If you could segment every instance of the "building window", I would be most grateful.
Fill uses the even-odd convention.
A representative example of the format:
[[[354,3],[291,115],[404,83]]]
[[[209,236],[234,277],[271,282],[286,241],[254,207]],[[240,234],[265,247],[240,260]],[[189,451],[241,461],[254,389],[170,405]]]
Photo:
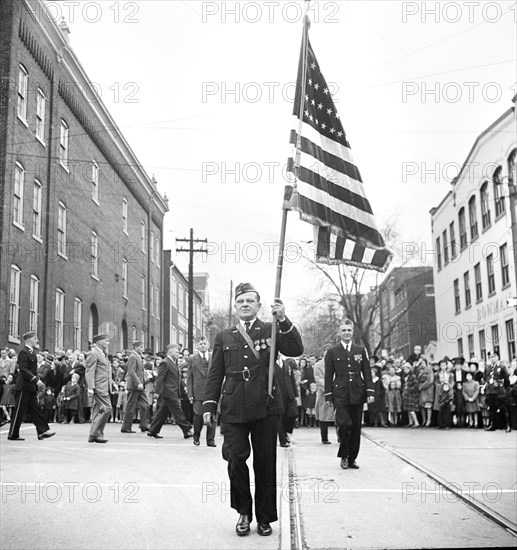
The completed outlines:
[[[505,202],[503,193],[502,176],[502,168],[503,167],[499,166],[494,173],[493,178],[494,203],[495,209],[495,213],[496,219],[500,216],[505,213]]]
[[[425,296],[430,297],[434,297],[435,295],[434,285],[432,284],[425,284]]]
[[[487,359],[486,348],[486,342],[485,333],[484,329],[479,331],[480,351],[480,357],[485,363]]]
[[[177,344],[177,330],[175,326],[171,324],[170,329],[170,333],[169,337],[171,345],[172,344]]]
[[[61,120],[60,135],[60,151],[59,156],[61,165],[67,169],[68,169],[69,147],[69,128],[67,124],[64,120]]]
[[[9,296],[10,296],[9,319],[9,337],[11,338],[18,339],[19,327],[20,296],[21,269],[15,265],[11,265],[10,282],[10,291]]]
[[[58,204],[58,225],[57,250],[59,255],[66,258],[66,239],[67,217],[67,210],[65,205],[60,201]]]
[[[445,229],[442,234],[443,248],[443,250],[444,264],[447,265],[449,261],[449,254],[448,243],[447,232]]]
[[[158,237],[156,240],[156,249],[155,247],[156,255],[156,263],[157,267],[160,267],[161,261],[160,263],[161,251],[161,247],[160,240]]]
[[[515,335],[515,329],[513,320],[509,320],[505,322],[508,347],[508,356],[509,360],[513,360],[516,354]]]
[[[79,298],[75,298],[74,303],[74,340],[73,338],[75,350],[76,349],[80,350],[81,348],[82,320],[82,309],[83,303]]]
[[[504,288],[510,284],[509,273],[508,249],[508,248],[506,243],[500,247],[501,270],[502,276],[502,287]]]
[[[468,348],[469,358],[470,358],[474,357],[475,353],[474,348],[474,334],[470,334],[467,336],[468,340]]]
[[[471,305],[471,295],[470,286],[469,273],[468,271],[464,273],[464,277],[465,297],[465,308],[469,308]]]
[[[19,65],[18,82],[17,112],[18,117],[24,122],[26,123],[27,117],[27,106],[28,84],[28,73],[23,65]]]
[[[128,204],[127,200],[123,197],[122,204],[122,208],[123,228],[123,232],[127,234],[128,234]]]
[[[40,282],[38,278],[33,274],[30,281],[29,298],[29,330],[38,331],[39,306],[39,288]]]
[[[470,233],[471,241],[477,239],[478,235],[478,230],[476,210],[476,203],[475,196],[472,196],[468,203],[469,207],[469,213]]]
[[[477,263],[474,268],[475,276],[476,296],[476,300],[477,302],[481,301],[483,297],[482,290],[481,270],[480,263]]]
[[[499,338],[499,326],[496,324],[491,326],[492,348],[499,357],[501,357],[500,353]]]
[[[455,236],[455,233],[454,222],[451,222],[449,226],[450,244],[450,254],[451,260],[455,259],[457,255]]]
[[[128,263],[127,259],[123,258],[122,261],[122,269],[123,291],[123,297],[127,299],[128,297]]]
[[[36,112],[36,137],[42,142],[44,142],[45,120],[46,101],[46,97],[44,93],[41,89],[38,89],[37,97]]]
[[[98,164],[94,161],[92,161],[91,174],[92,195],[92,199],[95,203],[99,204],[99,168]]]
[[[438,270],[441,270],[442,266],[442,262],[441,247],[440,238],[439,236],[436,240],[436,246],[437,260],[437,264]]]
[[[459,280],[457,279],[455,280],[454,281],[454,294],[455,308],[455,312],[458,313],[460,312],[460,297],[459,284]]]
[[[517,149],[514,149],[510,155],[508,159],[508,174],[509,174],[508,178],[510,184],[517,184]]]
[[[188,298],[188,293],[187,289],[184,289],[184,316],[188,318],[189,311],[188,308],[189,299]]]
[[[92,267],[91,273],[92,277],[98,279],[98,235],[92,231],[91,236],[91,255]]]
[[[42,195],[42,187],[41,183],[35,179],[33,187],[33,204],[32,227],[32,233],[34,238],[41,239],[42,236],[41,231],[42,224],[41,219]]]
[[[170,285],[171,299],[171,305],[175,308],[177,309],[177,283],[176,279],[172,273],[172,267],[171,269]]]
[[[15,167],[14,188],[13,211],[13,223],[23,229],[23,204],[25,180],[25,172],[24,168],[20,163],[16,163]]]
[[[64,308],[65,294],[63,290],[58,288],[56,291],[55,316],[55,347],[61,349],[64,347],[63,342],[63,338],[64,312]]]
[[[463,346],[463,339],[460,337],[457,341],[458,356],[462,357],[464,353]]]
[[[146,279],[145,275],[141,275],[141,308],[146,311]]]
[[[491,225],[488,191],[488,182],[485,182],[482,186],[480,191],[480,195],[482,218],[482,225],[483,231]]]
[[[489,254],[486,260],[487,264],[488,286],[488,292],[489,296],[495,292],[495,281],[493,261],[493,254]]]
[[[146,253],[146,226],[144,221],[141,221],[141,251],[144,253]]]
[[[154,305],[155,292],[154,290],[155,286],[153,282],[151,283],[150,292],[150,312],[153,317],[155,314],[155,303]]]
[[[459,212],[459,221],[460,243],[460,251],[464,250],[466,248],[467,244],[467,235],[466,228],[465,213],[465,209],[462,207]]]
[[[154,234],[155,233],[151,231],[150,236],[150,258],[153,263],[155,262],[155,257],[154,253],[155,249]]]
[[[183,314],[184,310],[184,292],[182,287],[178,283],[178,304],[177,308],[180,313]]]
[[[160,287],[157,285],[156,284],[155,290],[156,294],[155,303],[155,315],[157,319],[160,319]]]
[[[399,288],[395,293],[395,305],[398,305],[402,303],[406,298],[406,289],[404,288]]]

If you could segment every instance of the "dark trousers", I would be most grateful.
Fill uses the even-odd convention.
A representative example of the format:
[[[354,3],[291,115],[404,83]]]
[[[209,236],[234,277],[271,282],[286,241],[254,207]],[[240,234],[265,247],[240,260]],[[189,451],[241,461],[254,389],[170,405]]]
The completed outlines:
[[[140,426],[141,429],[149,429],[149,423],[148,415],[149,411],[149,404],[145,390],[128,390],[128,397],[126,407],[124,414],[123,423],[121,428],[123,431],[127,431],[131,430],[132,425],[136,409],[139,408]]]
[[[319,424],[321,437],[321,441],[323,442],[328,441],[328,427],[333,425],[335,423],[331,422],[321,421],[320,419]]]
[[[84,405],[84,401],[85,389],[84,385],[79,384],[80,390],[80,392],[78,398],[78,405],[77,414],[79,423],[83,424],[85,422]]]
[[[438,415],[438,427],[442,429],[445,428],[450,428],[452,425],[452,413],[450,405],[445,406],[441,406]]]
[[[338,427],[338,434],[340,445],[337,456],[343,458],[348,456],[349,462],[354,462],[358,455],[360,447],[361,425],[362,418],[363,404],[352,405],[336,407],[335,412],[335,420]]]
[[[152,421],[149,431],[153,433],[159,433],[170,413],[177,424],[182,430],[184,434],[188,433],[192,426],[185,419],[179,398],[165,397],[162,396],[159,402],[160,403]]]
[[[199,440],[203,425],[203,415],[194,414],[193,420],[193,424],[194,438]],[[211,425],[206,425],[206,443],[213,443],[215,438],[216,428],[215,422],[212,422]]]
[[[228,472],[230,481],[231,507],[237,510],[239,514],[246,514],[252,519],[252,506],[253,502],[250,487],[249,469],[246,462],[251,453],[250,440],[251,434],[251,445],[253,449],[253,464],[255,483],[255,512],[257,523],[269,523],[277,521],[276,490],[276,446],[277,430],[279,419],[278,415],[271,415],[264,418],[250,422],[234,424],[224,423],[224,441],[222,449],[223,458],[228,462]]]
[[[8,437],[19,437],[19,430],[24,417],[28,414],[36,428],[38,436],[39,435],[49,430],[49,426],[46,420],[45,416],[37,402],[37,394],[35,393],[24,391],[16,391],[16,401],[13,413],[11,417],[11,422]]]

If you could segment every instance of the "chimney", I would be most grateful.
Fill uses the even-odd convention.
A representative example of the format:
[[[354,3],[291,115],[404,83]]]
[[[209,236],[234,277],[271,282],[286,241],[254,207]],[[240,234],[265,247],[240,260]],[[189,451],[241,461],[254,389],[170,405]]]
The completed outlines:
[[[60,21],[59,25],[58,25],[65,40],[68,46],[69,44],[70,46],[70,36],[71,32],[65,20],[64,16],[63,16]]]

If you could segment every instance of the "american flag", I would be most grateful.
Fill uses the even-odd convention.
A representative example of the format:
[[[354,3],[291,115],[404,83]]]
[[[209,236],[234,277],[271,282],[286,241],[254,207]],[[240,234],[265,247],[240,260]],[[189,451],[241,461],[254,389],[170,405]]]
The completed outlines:
[[[302,87],[304,58],[303,44],[298,71],[297,88],[293,111],[295,127],[290,134],[291,155],[288,161],[288,169],[297,179],[297,192],[292,194],[290,208],[299,211],[302,219],[316,226],[316,262],[336,264],[342,263],[384,272],[390,263],[392,256],[376,226],[371,206],[366,197],[360,173],[352,158],[351,150],[329,88],[320,68],[307,36],[307,52],[305,76],[305,87]],[[303,108],[300,100],[304,92]]]

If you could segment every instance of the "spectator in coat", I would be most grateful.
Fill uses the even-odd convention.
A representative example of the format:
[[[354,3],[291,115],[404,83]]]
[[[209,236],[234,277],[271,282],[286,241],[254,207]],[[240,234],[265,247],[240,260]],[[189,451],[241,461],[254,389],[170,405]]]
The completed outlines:
[[[453,394],[452,387],[447,383],[442,383],[441,390],[439,398],[440,408],[439,412],[438,425],[439,429],[449,429],[452,425],[452,414]]]
[[[465,405],[465,413],[467,414],[468,420],[469,428],[478,428],[478,414],[479,410],[478,399],[480,386],[478,382],[474,380],[474,376],[472,372],[468,372],[466,375],[466,380],[463,385],[462,392]]]
[[[402,390],[402,400],[403,408],[408,414],[409,427],[419,427],[419,424],[416,413],[420,406],[420,394],[421,394],[419,381],[413,367],[409,362],[404,365],[405,375],[406,373],[404,386]]]
[[[65,402],[67,423],[69,424],[73,421],[77,423],[79,422],[78,415],[78,407],[80,396],[81,389],[78,383],[80,377],[77,373],[73,373],[71,380],[66,385],[64,389],[64,395],[63,399]]]
[[[283,406],[283,415],[280,416],[277,429],[279,442],[281,447],[290,447],[290,435],[292,435],[295,420],[298,412],[289,369],[285,364],[286,358],[282,367],[279,366],[278,361],[275,365],[275,383],[279,385]]]
[[[387,395],[389,416],[390,425],[397,426],[399,419],[399,415],[402,409],[401,384],[401,377],[395,374],[395,367],[391,366],[388,372],[389,376],[387,381],[388,385]]]
[[[434,396],[434,374],[432,368],[428,363],[426,359],[422,357],[417,363],[418,367],[415,373],[418,383],[420,408],[422,420],[422,424],[428,427],[431,425]]]
[[[314,374],[316,385],[316,399],[315,410],[316,419],[319,423],[322,444],[329,444],[331,443],[328,438],[328,431],[329,427],[334,425],[335,421],[335,412],[333,408],[325,406],[325,353],[323,358],[316,363],[314,367]]]
[[[374,399],[373,403],[368,404],[370,419],[374,427],[380,426],[387,427],[386,420],[386,390],[381,378],[379,377],[380,371],[380,365],[378,364],[372,368],[372,380],[374,392]]]

